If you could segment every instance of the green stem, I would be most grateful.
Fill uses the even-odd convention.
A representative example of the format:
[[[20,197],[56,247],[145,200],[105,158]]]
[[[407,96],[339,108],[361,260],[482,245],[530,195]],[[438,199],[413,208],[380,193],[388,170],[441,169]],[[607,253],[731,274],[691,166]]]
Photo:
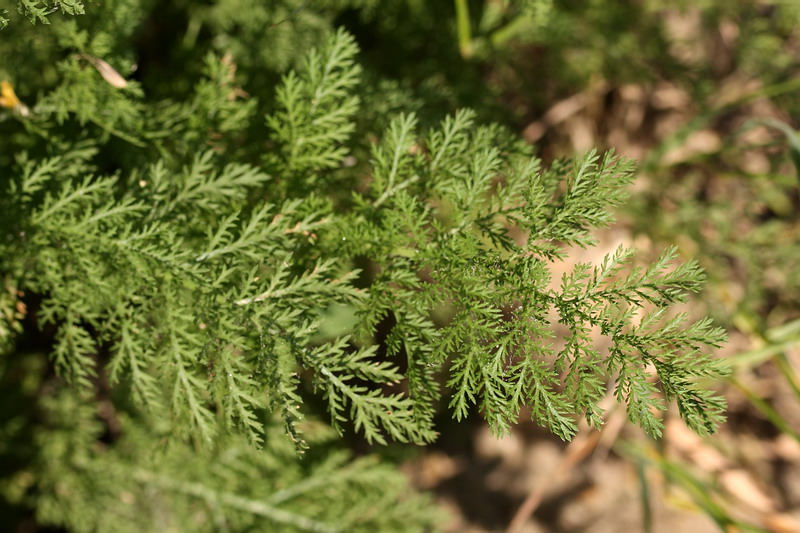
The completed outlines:
[[[730,377],[729,382],[741,391],[752,405],[759,411],[783,433],[788,435],[800,443],[800,434],[793,430],[789,425],[777,411],[748,387],[734,377]]]
[[[775,355],[775,363],[779,369],[795,394],[796,398],[800,399],[800,384],[796,373],[784,350]]]
[[[457,28],[459,47],[460,52],[462,57],[466,59],[470,58],[474,53],[471,31],[469,11],[467,0],[455,0],[455,5],[457,21]]]
[[[202,484],[171,479],[143,469],[136,469],[133,476],[137,481],[148,484],[152,484],[163,488],[199,498],[207,502],[210,506],[231,508],[260,516],[279,524],[284,524],[300,530],[318,533],[336,533],[338,530],[326,524],[304,516],[280,509],[261,501],[240,496],[236,494],[214,490]]]
[[[503,26],[492,32],[492,33],[489,39],[493,46],[498,47],[502,46],[508,41],[512,39],[530,27],[530,21],[523,16],[519,15]]]
[[[649,481],[648,483],[646,472],[646,466],[644,461],[637,461],[637,470],[640,486],[640,493],[642,508],[643,532],[646,533],[652,533],[652,508],[650,498]]]

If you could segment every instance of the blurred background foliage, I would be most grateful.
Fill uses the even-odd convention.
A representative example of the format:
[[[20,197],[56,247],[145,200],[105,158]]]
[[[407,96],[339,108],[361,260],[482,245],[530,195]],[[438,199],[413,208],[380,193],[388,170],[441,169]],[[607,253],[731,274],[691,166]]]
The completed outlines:
[[[0,34],[0,79],[9,80],[20,102],[35,107],[38,120],[59,125],[44,135],[33,121],[13,121],[11,104],[0,112],[1,161],[5,166],[17,152],[46,153],[50,144],[77,142],[100,131],[110,149],[100,151],[109,170],[125,167],[125,160],[186,155],[205,147],[208,140],[189,133],[203,128],[220,136],[213,149],[257,162],[268,147],[240,143],[261,128],[279,77],[339,26],[356,36],[368,80],[359,127],[366,136],[383,128],[390,113],[413,110],[429,125],[461,106],[521,133],[546,161],[592,148],[613,148],[638,160],[640,170],[630,203],[620,212],[621,225],[599,236],[608,246],[589,255],[577,249],[574,260],[596,260],[622,240],[652,253],[672,243],[707,269],[710,282],[690,312],[711,314],[731,335],[725,351],[735,371],[729,383],[720,384],[730,399],[729,421],[718,436],[700,440],[671,419],[664,439],[656,443],[624,425],[612,409],[603,433],[586,432],[568,446],[557,443],[536,428],[523,425],[504,441],[490,441],[484,429],[441,421],[441,441],[428,451],[376,450],[398,462],[419,488],[431,490],[451,512],[450,531],[620,531],[623,527],[650,530],[800,531],[800,180],[800,144],[795,132],[800,114],[800,3],[793,0],[275,0],[267,3],[254,0],[116,0],[101,12],[87,1],[85,16],[48,15],[53,31],[33,32],[12,2],[3,2],[9,24]],[[2,421],[4,466],[3,499],[25,517],[23,494],[34,470],[16,468],[32,456],[18,447],[36,428],[18,428],[20,414]],[[46,380],[46,369],[21,372],[34,358],[1,362],[4,405],[34,402],[34,393]],[[27,310],[13,287],[0,286],[0,328],[18,327]],[[79,79],[93,75],[100,58],[127,81],[121,90],[109,84],[87,95]],[[186,121],[166,122],[164,108],[179,109]],[[365,452],[364,443],[351,443],[358,454]],[[10,335],[0,329],[0,349]]]

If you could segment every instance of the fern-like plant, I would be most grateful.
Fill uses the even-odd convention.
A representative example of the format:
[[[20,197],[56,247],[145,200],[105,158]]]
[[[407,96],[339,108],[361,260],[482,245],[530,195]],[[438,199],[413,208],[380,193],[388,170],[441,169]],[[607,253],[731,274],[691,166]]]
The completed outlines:
[[[353,37],[338,30],[281,79],[265,119],[254,117],[255,100],[234,86],[232,60],[207,55],[205,77],[186,101],[148,101],[136,85],[113,89],[88,50],[64,60],[65,79],[27,113],[5,111],[17,128],[4,144],[14,152],[2,159],[0,269],[6,289],[0,301],[4,380],[35,375],[15,394],[36,399],[40,419],[6,431],[10,441],[32,439],[35,445],[6,492],[33,478],[32,501],[40,520],[82,531],[160,529],[165,519],[178,529],[280,528],[287,531],[426,530],[436,520],[425,502],[407,493],[401,477],[368,460],[350,462],[320,420],[342,434],[353,430],[371,443],[435,441],[434,417],[444,396],[455,418],[463,419],[476,407],[497,435],[506,433],[525,407],[535,421],[566,440],[575,435],[577,416],[600,428],[600,400],[610,389],[627,407],[630,419],[657,437],[661,431],[660,413],[672,399],[691,428],[708,434],[722,418],[724,402],[695,382],[724,372],[709,354],[724,338],[706,319],[690,323],[667,309],[699,289],[704,276],[693,261],[678,264],[672,248],[651,266],[623,271],[634,252],[622,248],[597,265],[580,264],[556,283],[549,272],[570,245],[593,246],[592,229],[609,225],[633,175],[633,163],[610,153],[591,153],[544,168],[527,145],[498,125],[477,123],[474,113],[464,109],[425,129],[413,112],[393,115],[386,130],[360,135],[371,127],[359,122],[364,86]],[[62,21],[58,36],[70,46],[92,46],[75,24]],[[591,344],[592,327],[611,340],[607,354]],[[106,100],[108,113],[78,101],[84,93]],[[553,321],[569,328],[564,344],[556,349]],[[20,9],[43,21],[30,1]],[[295,461],[292,454],[307,451],[308,459]]]

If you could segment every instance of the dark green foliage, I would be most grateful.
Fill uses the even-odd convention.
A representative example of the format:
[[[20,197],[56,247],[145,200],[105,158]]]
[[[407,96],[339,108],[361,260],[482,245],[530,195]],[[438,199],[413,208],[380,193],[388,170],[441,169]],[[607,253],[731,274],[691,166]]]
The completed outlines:
[[[277,62],[273,68],[296,64],[269,93],[252,95],[238,87],[235,59],[210,52],[181,75],[196,78],[188,95],[157,98],[128,76],[134,51],[115,30],[127,15],[148,6],[133,0],[89,16],[86,29],[74,20],[59,20],[49,37],[12,25],[23,41],[46,40],[17,75],[29,107],[4,110],[0,192],[0,271],[5,285],[0,300],[0,338],[4,372],[27,372],[17,358],[41,362],[31,389],[19,393],[36,401],[39,419],[2,430],[22,441],[30,430],[36,444],[11,485],[32,478],[29,500],[41,521],[78,530],[147,530],[170,522],[180,528],[332,531],[427,530],[435,519],[426,501],[405,495],[403,479],[384,464],[350,460],[330,442],[316,443],[321,419],[343,434],[352,429],[371,443],[430,443],[437,435],[433,422],[443,391],[454,417],[463,419],[475,405],[497,435],[507,432],[523,410],[564,440],[576,434],[578,416],[597,428],[603,423],[599,402],[609,389],[627,406],[630,419],[655,436],[661,433],[660,411],[673,399],[687,423],[699,433],[712,432],[722,417],[723,401],[696,384],[698,377],[719,377],[724,371],[708,354],[724,337],[707,319],[692,323],[667,309],[698,290],[704,275],[693,261],[678,264],[671,248],[654,265],[622,273],[634,252],[620,249],[599,265],[579,264],[556,283],[549,272],[571,246],[593,247],[592,230],[614,222],[610,209],[622,202],[633,175],[633,163],[612,154],[591,153],[544,168],[529,147],[499,125],[481,124],[473,111],[458,110],[433,127],[421,126],[412,102],[378,105],[383,94],[403,99],[403,89],[364,81],[353,37],[341,30],[308,38],[320,46]],[[243,24],[243,2],[221,2],[191,15],[219,25],[216,45],[229,52],[225,39],[247,39],[249,25],[225,34],[229,24]],[[285,16],[302,28],[309,19],[328,29],[323,14],[286,1],[272,10],[252,9],[280,29]],[[265,92],[270,78],[255,62],[244,76]],[[23,13],[44,23],[38,3],[21,2]],[[612,342],[608,352],[593,346],[592,327]],[[569,329],[562,347],[556,343],[554,321]],[[79,13],[79,3],[59,2],[60,11]],[[291,34],[295,45],[309,36]],[[46,336],[45,347],[31,339]]]
[[[188,445],[172,441],[166,449],[159,445],[167,425],[161,420],[120,418],[125,433],[110,448],[92,445],[102,434],[103,426],[97,419],[90,399],[65,390],[47,398],[43,405],[46,424],[33,438],[37,457],[31,473],[37,477],[42,494],[36,511],[41,522],[68,524],[74,531],[150,531],[167,529],[204,531],[235,530],[332,532],[337,531],[424,531],[436,518],[424,497],[408,493],[405,481],[390,465],[383,465],[370,458],[352,460],[346,452],[335,451],[298,462],[291,444],[277,438],[258,451],[241,438],[224,437],[202,455]],[[335,435],[321,427],[316,429],[314,446],[326,449]]]

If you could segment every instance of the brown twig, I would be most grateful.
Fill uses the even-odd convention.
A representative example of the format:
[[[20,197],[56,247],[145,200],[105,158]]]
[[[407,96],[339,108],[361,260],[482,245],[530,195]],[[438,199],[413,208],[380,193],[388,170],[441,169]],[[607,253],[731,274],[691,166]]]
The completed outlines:
[[[570,472],[573,467],[585,459],[597,448],[602,439],[605,448],[609,446],[608,441],[616,439],[623,425],[624,419],[624,413],[615,411],[613,407],[606,407],[602,404],[610,404],[614,397],[607,396],[601,404],[608,414],[609,418],[602,431],[598,431],[585,426],[565,449],[559,462],[545,479],[554,479],[562,477]],[[544,483],[539,483],[526,498],[520,506],[506,529],[506,533],[517,533],[530,518],[541,503],[547,491],[548,486]]]

